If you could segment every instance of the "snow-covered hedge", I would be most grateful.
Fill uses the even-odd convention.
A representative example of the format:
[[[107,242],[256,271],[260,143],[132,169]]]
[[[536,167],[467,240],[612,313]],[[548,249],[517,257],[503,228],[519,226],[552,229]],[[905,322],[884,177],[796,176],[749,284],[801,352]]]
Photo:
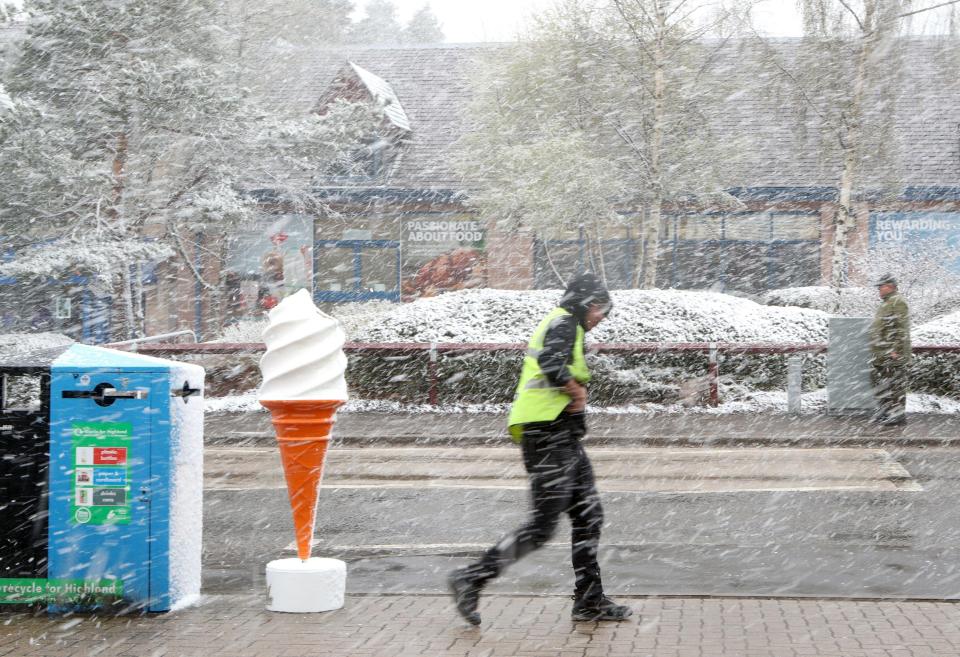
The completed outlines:
[[[917,327],[913,332],[912,338],[914,343],[923,344],[935,344],[960,343],[960,309]]]
[[[40,332],[42,333],[22,333],[0,334],[0,362],[9,362],[27,359],[34,353],[60,348],[65,348],[75,343],[72,339],[60,333]]]
[[[940,356],[915,357],[912,367],[912,390],[938,395],[960,397],[960,355],[938,355]],[[913,344],[960,344],[960,310],[958,310],[915,328],[912,333]]]
[[[822,343],[826,341],[829,315],[821,310],[763,305],[743,298],[710,292],[615,290],[613,314],[588,335],[588,342],[643,342]],[[405,304],[378,302],[339,305],[327,309],[343,322],[350,342],[525,343],[542,316],[557,304],[561,291],[512,291],[481,289],[458,291]],[[595,378],[591,393],[594,403],[669,402],[702,395],[707,362],[704,354],[590,355]],[[521,367],[520,352],[444,353],[438,363],[443,401],[473,403],[509,402]],[[388,356],[351,356],[348,379],[354,397],[420,402],[426,398],[429,383],[425,375],[425,353]],[[720,367],[725,396],[746,395],[759,390],[782,390],[785,386],[785,356],[727,356]],[[919,358],[914,359],[914,391],[960,395],[960,368],[953,357]],[[206,362],[215,394],[254,388],[259,380],[255,356]],[[914,343],[960,342],[960,312],[914,328]],[[230,342],[259,342],[264,321],[252,321],[230,328],[221,339]],[[808,358],[805,367],[805,390],[825,386],[824,358]]]
[[[761,305],[749,300],[718,293],[668,290],[662,291],[625,290],[613,292],[614,309],[610,317],[590,334],[590,340],[600,342],[697,342],[708,341],[781,343],[790,342],[820,342],[826,339],[828,314],[820,311],[797,308],[779,308]],[[402,305],[350,336],[351,340],[362,342],[525,342],[542,317],[555,306],[561,295],[560,290],[516,291],[481,289],[459,291]]]
[[[827,313],[850,317],[871,317],[879,303],[877,287],[858,287],[844,288],[840,290],[839,299],[836,291],[828,286],[786,288],[768,291],[762,297],[763,303],[771,306],[796,307],[819,310]],[[952,286],[935,286],[921,287],[914,285],[902,288],[901,293],[909,303],[913,320],[915,324],[933,321],[960,306],[960,287]]]
[[[614,309],[610,317],[589,334],[588,342],[726,342],[775,344],[825,342],[828,316],[821,311],[765,306],[746,299],[710,292],[625,290],[613,292]],[[348,337],[354,342],[525,343],[540,320],[559,301],[561,290],[511,291],[485,289],[460,291],[395,307]],[[590,355],[594,378],[591,395],[595,403],[628,403],[636,401],[671,402],[684,395],[700,395],[707,366],[706,354],[689,353],[648,355]],[[520,352],[461,353],[440,357],[441,397],[471,403],[510,401],[522,362]],[[351,358],[350,383],[361,396],[383,395],[391,399],[418,400],[427,393],[423,355],[402,357],[355,356]],[[751,389],[779,388],[785,384],[785,359],[781,356],[739,356],[727,358],[722,371]],[[816,367],[808,369],[812,386],[819,372]]]
[[[841,289],[839,297],[834,289],[824,286],[810,286],[778,289],[765,292],[761,298],[764,303],[771,306],[795,307],[819,310],[829,314],[835,313],[845,316],[871,316],[878,302],[876,288],[854,287]]]

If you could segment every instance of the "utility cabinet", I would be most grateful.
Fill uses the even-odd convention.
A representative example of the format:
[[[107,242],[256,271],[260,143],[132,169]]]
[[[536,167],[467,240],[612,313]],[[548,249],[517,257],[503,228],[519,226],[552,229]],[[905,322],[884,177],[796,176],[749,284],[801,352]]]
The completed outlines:
[[[871,381],[871,354],[869,340],[870,318],[834,317],[829,319],[829,338],[827,356],[827,376],[828,412],[832,414],[870,414],[876,409],[876,402]]]

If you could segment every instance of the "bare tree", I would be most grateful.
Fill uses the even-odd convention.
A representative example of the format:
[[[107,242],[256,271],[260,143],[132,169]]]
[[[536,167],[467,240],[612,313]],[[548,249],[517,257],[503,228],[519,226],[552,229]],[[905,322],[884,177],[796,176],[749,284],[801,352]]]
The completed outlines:
[[[803,132],[812,120],[821,139],[821,154],[826,159],[834,158],[839,170],[837,208],[834,218],[830,283],[837,292],[848,283],[850,264],[848,241],[856,222],[853,202],[862,188],[863,175],[868,172],[894,186],[898,183],[892,172],[895,168],[897,155],[892,144],[893,101],[902,69],[898,41],[907,18],[955,4],[960,0],[951,0],[915,9],[913,0],[800,0],[805,36],[796,58],[789,58],[767,43],[768,62],[794,90],[801,110],[797,115]]]
[[[724,83],[713,74],[713,64],[725,45],[723,15],[697,27],[689,17],[697,7],[685,0],[563,0],[538,19],[528,37],[506,56],[502,51],[485,63],[472,112],[478,129],[464,141],[463,171],[484,181],[471,196],[488,216],[533,225],[595,225],[596,220],[634,221],[641,236],[634,284],[655,288],[663,205],[673,202],[713,203],[724,197],[721,163],[735,156],[736,144],[716,138],[706,113]],[[622,217],[617,210],[639,205],[646,211]],[[522,172],[512,171],[519,162],[509,156],[524,152]],[[560,161],[556,146],[565,139],[567,156]],[[558,177],[578,180],[576,186],[556,184]],[[721,34],[717,40],[703,41],[706,34]],[[574,138],[582,144],[571,148]]]

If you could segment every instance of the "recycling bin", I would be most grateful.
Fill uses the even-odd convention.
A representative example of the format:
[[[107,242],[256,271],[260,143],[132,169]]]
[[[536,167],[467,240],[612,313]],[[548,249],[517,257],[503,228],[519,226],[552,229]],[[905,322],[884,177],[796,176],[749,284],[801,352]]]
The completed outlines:
[[[19,511],[13,539],[7,541],[0,556],[0,602],[27,603],[47,602],[52,610],[98,607],[120,612],[135,610],[166,611],[199,595],[202,527],[202,491],[203,369],[198,366],[84,345],[73,345],[49,359],[48,365],[0,364],[4,379],[26,373],[39,377],[40,403],[35,409],[19,410],[3,405],[0,427],[9,427],[2,439],[19,449],[17,458],[25,466],[18,486],[0,491],[0,505],[13,501]]]
[[[48,532],[47,513],[49,445],[49,365],[26,365],[6,363],[0,369],[0,471],[0,577],[9,582],[46,578]]]

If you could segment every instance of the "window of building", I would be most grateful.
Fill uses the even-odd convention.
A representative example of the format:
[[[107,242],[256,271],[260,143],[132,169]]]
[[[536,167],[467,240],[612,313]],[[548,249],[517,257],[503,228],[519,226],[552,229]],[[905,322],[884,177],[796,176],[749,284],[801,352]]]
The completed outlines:
[[[272,215],[264,217],[232,235],[228,245],[226,269],[224,277],[230,320],[259,315],[273,307],[284,297],[303,288],[311,289],[313,251],[313,218],[301,215]]]
[[[687,289],[724,289],[755,293],[777,288],[816,285],[820,279],[820,218],[818,213],[768,211],[756,213],[706,214],[678,215],[667,219],[677,226],[675,243],[670,254],[662,253],[659,261],[669,260],[666,277],[660,278],[661,285]]]
[[[720,289],[756,293],[775,288],[817,285],[820,279],[820,218],[818,213],[770,211],[759,213],[703,214],[670,215],[663,218],[657,264],[658,286],[685,289]],[[585,239],[539,240],[535,243],[534,278],[537,289],[558,287],[557,270],[565,280],[572,274],[587,269],[598,272],[602,266],[611,289],[633,288],[636,267],[639,262],[639,239],[603,240],[603,261],[588,257],[589,247]]]

